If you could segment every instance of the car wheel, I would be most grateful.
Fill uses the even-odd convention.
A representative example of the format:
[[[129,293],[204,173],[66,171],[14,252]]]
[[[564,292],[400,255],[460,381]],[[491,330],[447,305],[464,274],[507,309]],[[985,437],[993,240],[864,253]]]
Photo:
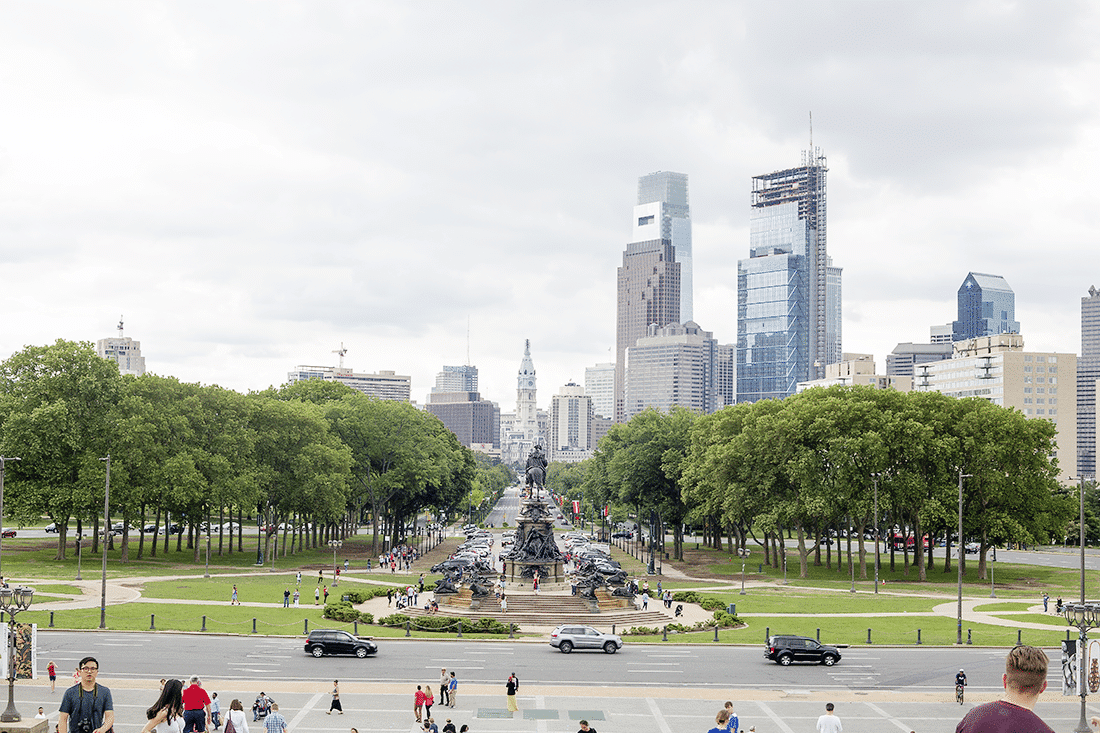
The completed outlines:
[[[355,651],[356,656],[361,659],[367,657],[368,653],[367,649],[363,647],[358,647]]]
[[[837,660],[835,656],[830,654],[826,654],[822,659],[822,663],[826,666],[833,666]]]
[[[560,645],[560,651],[564,654],[568,654],[572,651],[573,647],[572,643],[568,641],[563,641]]]
[[[319,646],[313,646],[310,651],[310,652],[315,658],[319,658],[323,656],[324,652],[323,647]]]
[[[789,666],[792,661],[792,655],[788,654],[783,654],[778,657],[777,662],[782,666]]]
[[[608,654],[613,654],[617,652],[617,647],[615,643],[611,641],[609,641],[604,644],[603,650]]]

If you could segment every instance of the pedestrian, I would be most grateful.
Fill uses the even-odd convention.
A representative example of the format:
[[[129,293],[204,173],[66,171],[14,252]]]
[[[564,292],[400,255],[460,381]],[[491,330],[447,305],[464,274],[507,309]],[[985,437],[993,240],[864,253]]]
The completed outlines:
[[[317,588],[318,586],[319,588],[323,581],[323,570],[319,570],[317,582]]]
[[[286,733],[287,729],[287,724],[285,719],[279,712],[279,706],[275,703],[271,703],[271,711],[264,720],[264,725],[266,733]]]
[[[507,613],[507,601],[505,596],[502,592],[500,601],[501,613]]]
[[[431,709],[434,704],[434,694],[432,690],[432,686],[429,684],[424,685],[425,703],[425,717],[430,719],[431,715]]]
[[[596,728],[591,728],[587,720],[583,719],[579,721],[580,728],[578,733],[597,733]]]
[[[1048,613],[1049,596],[1045,591],[1042,596],[1043,605],[1044,613]]]
[[[1002,682],[1005,692],[1001,700],[977,706],[969,711],[956,728],[956,733],[980,733],[984,731],[1027,731],[1031,733],[1053,733],[1052,729],[1041,720],[1033,711],[1039,696],[1047,687],[1048,656],[1041,649],[1028,646],[1016,646],[1008,653]]]
[[[315,605],[318,605],[320,601],[320,588],[316,586],[315,591]]]
[[[716,725],[707,732],[709,733],[728,733],[729,714],[725,709],[721,709],[716,716]]]
[[[456,729],[450,718],[447,718],[441,733],[457,733]]]
[[[1062,615],[1063,602],[1061,597],[1056,598],[1056,607],[1055,611],[1057,615]]]
[[[243,705],[239,699],[232,699],[226,718],[225,733],[249,733],[246,714],[243,709]]]
[[[231,605],[240,605],[238,598],[238,590],[236,585],[234,584],[232,588],[231,601]]]
[[[642,603],[642,610],[648,610],[648,601],[649,599],[648,592],[643,592],[641,597]]]
[[[450,674],[450,679],[448,685],[448,695],[449,707],[454,708],[456,703],[457,691],[458,684],[455,671],[451,671]]]
[[[449,698],[448,691],[449,679],[446,668],[442,668],[441,672],[440,689],[440,704],[444,706],[449,706]]]
[[[56,667],[54,662],[50,661],[47,666],[47,670],[51,687],[51,693],[55,693],[56,681]]]
[[[393,594],[393,590],[394,589],[390,588],[387,591],[387,604],[389,607],[392,603]]]
[[[830,702],[826,704],[826,713],[818,718],[816,729],[819,733],[841,733],[843,729],[840,719],[834,713],[834,704]]]
[[[65,691],[61,704],[57,727],[58,731],[72,733],[105,733],[113,728],[115,717],[111,692],[106,686],[98,685],[96,681],[99,669],[98,661],[93,657],[83,657],[76,669],[80,676],[79,683]],[[86,729],[90,723],[91,730]]]
[[[289,607],[291,591],[287,587],[284,591],[283,605],[285,609]]]
[[[663,591],[662,582],[660,579],[657,584],[657,593],[659,597],[661,595]]]
[[[510,675],[506,683],[507,707],[509,712],[514,712],[518,711],[518,706],[516,696],[518,688],[518,680],[515,679],[514,675]]]
[[[414,695],[414,711],[416,722],[422,722],[422,710],[426,697],[420,685],[418,685],[416,692]]]
[[[335,568],[334,577],[334,586],[338,584],[341,570],[339,566]]]
[[[44,707],[40,706],[37,713],[34,717],[34,719],[48,719],[48,717],[44,711]]]
[[[338,680],[334,680],[334,686],[331,694],[332,698],[327,714],[331,715],[331,711],[335,710],[342,714],[343,714],[342,705],[340,699],[339,687]]]
[[[470,730],[469,729],[468,725],[464,724],[460,727],[459,733],[466,733]]]
[[[724,708],[728,714],[728,724],[727,728],[730,733],[737,733],[739,730],[739,720],[734,710],[734,707],[732,701],[727,701],[724,706]]]
[[[184,733],[201,733],[209,728],[211,720],[211,699],[202,686],[201,681],[197,675],[191,675],[189,686],[182,691]]]
[[[180,733],[183,729],[183,716],[182,681],[173,678],[165,684],[157,701],[146,711],[147,721],[140,733]]]
[[[301,571],[298,571],[296,575],[296,586],[300,587],[301,585],[302,579],[302,575]]]
[[[350,564],[348,559],[345,559],[343,566],[345,571],[346,573],[349,569]],[[368,565],[368,569],[369,571],[369,567]],[[369,559],[368,562],[369,564]]]
[[[300,591],[296,588],[293,593],[293,607],[296,608],[300,607],[299,603],[300,599]]]
[[[421,573],[419,577],[418,586],[418,593],[424,593],[424,573]]]
[[[215,730],[219,729],[221,725],[220,714],[220,703],[218,699],[218,692],[211,693],[211,719]]]
[[[324,585],[322,593],[323,592],[324,603],[327,605],[327,601],[329,594],[329,592],[326,585],[325,587]]]

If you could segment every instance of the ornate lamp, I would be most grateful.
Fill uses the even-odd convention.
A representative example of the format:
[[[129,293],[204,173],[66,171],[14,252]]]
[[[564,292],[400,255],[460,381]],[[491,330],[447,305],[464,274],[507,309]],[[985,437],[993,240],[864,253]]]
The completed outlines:
[[[0,589],[0,611],[6,612],[10,619],[8,645],[9,677],[9,689],[7,709],[0,716],[0,722],[14,722],[21,721],[21,716],[14,704],[14,684],[16,676],[15,643],[16,634],[15,623],[16,614],[29,608],[33,599],[34,590],[30,588],[18,587],[14,588],[4,587]]]
[[[1086,679],[1088,663],[1086,659],[1087,649],[1087,633],[1088,629],[1097,627],[1100,622],[1100,606],[1094,603],[1082,603],[1065,603],[1062,613],[1069,625],[1076,627],[1079,631],[1077,657],[1081,703],[1078,727],[1074,729],[1076,733],[1087,733],[1092,730],[1087,720],[1086,711],[1086,700],[1088,688]]]

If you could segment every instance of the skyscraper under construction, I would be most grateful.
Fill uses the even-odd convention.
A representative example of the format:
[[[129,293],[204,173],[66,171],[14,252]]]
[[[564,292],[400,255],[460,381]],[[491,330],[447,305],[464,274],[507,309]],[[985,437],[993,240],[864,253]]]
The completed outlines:
[[[827,249],[826,175],[828,162],[817,147],[803,153],[802,166],[753,177],[750,222],[750,257],[738,262],[737,400],[749,402],[795,394],[797,383],[823,377],[825,365],[841,360],[841,268],[833,267]]]

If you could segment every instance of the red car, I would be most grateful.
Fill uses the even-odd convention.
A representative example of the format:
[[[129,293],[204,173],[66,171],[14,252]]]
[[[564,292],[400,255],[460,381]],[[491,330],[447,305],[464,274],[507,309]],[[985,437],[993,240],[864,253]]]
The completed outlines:
[[[9,529],[3,531],[0,537],[5,538],[12,538],[16,537],[17,532],[13,529]]]

